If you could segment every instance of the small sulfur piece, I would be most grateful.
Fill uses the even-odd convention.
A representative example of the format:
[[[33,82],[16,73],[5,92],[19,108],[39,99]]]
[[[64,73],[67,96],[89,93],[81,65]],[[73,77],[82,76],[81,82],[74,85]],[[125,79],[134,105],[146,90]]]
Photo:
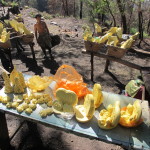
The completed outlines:
[[[12,104],[12,108],[16,109],[19,105],[19,103],[17,102],[13,102]]]
[[[33,110],[31,108],[27,108],[26,110],[25,108],[25,113],[30,114],[31,114]]]
[[[24,108],[20,105],[16,108],[19,113],[20,113],[24,111]]]
[[[41,117],[47,117],[45,116],[49,115],[53,113],[53,109],[52,108],[49,108],[41,110],[39,114],[40,114]]]
[[[31,108],[33,110],[37,109],[36,108],[36,104],[31,103],[30,105],[29,103],[29,108]]]
[[[6,106],[8,109],[12,108],[12,102],[8,102],[6,105]]]

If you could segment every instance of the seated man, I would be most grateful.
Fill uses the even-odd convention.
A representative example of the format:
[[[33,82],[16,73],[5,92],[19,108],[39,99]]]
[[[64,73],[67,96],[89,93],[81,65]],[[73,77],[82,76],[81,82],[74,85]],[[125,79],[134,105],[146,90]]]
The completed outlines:
[[[49,51],[50,57],[52,58],[51,50],[52,46],[51,42],[52,40],[50,36],[49,31],[46,24],[41,18],[42,16],[39,14],[38,13],[35,17],[37,21],[38,22],[34,25],[35,35],[37,42],[41,48],[45,56],[46,57],[47,57],[46,53],[46,49],[50,50]]]

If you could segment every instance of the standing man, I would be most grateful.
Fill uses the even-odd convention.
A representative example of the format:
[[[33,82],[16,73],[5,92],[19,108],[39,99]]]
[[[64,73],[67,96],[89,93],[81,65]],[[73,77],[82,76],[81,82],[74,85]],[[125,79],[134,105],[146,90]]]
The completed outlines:
[[[51,53],[52,43],[51,45],[52,40],[50,36],[48,28],[46,24],[41,18],[42,17],[41,14],[37,14],[35,17],[37,21],[35,25],[34,26],[35,35],[37,42],[41,48],[45,56],[43,57],[45,58],[47,57],[46,50],[47,48],[49,51],[50,57],[53,58],[52,54]]]

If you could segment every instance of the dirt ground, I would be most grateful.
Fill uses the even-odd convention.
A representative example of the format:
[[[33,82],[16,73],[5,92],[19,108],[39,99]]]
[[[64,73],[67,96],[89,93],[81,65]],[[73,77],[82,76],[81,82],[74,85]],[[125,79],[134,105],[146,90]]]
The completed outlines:
[[[87,20],[79,20],[74,18],[68,17],[70,18],[54,18],[50,20],[45,20],[51,33],[60,35],[61,39],[61,43],[53,48],[52,49],[52,54],[54,57],[54,59],[46,58],[45,60],[42,52],[35,40],[35,44],[34,48],[36,57],[36,63],[32,58],[31,51],[28,45],[24,45],[25,51],[20,54],[21,55],[16,55],[16,49],[12,50],[13,63],[18,69],[24,73],[32,75],[49,76],[54,75],[58,68],[63,64],[67,64],[72,66],[82,75],[85,82],[88,83],[89,87],[93,85],[90,79],[91,68],[90,63],[90,56],[82,53],[82,49],[84,48],[84,44],[82,38],[82,25],[84,25]],[[88,138],[81,137],[73,134],[51,128],[49,128],[39,124],[37,127],[39,134],[39,138],[31,133],[28,129],[26,123],[24,123],[20,130],[14,137],[11,142],[12,146],[17,150],[29,150],[38,149],[42,150],[47,149],[57,150],[55,149],[74,150],[84,150],[89,149],[95,150],[99,149],[103,150],[107,149],[112,150],[120,150],[125,149],[121,146],[96,140],[92,140]],[[140,75],[140,71],[120,64],[115,62],[111,62],[108,73],[104,73],[104,69],[106,60],[98,57],[94,57],[94,82],[100,83],[104,91],[116,93],[121,93],[127,83],[132,79],[136,79]],[[145,67],[150,67],[150,55],[146,55],[139,53],[131,52],[127,52],[123,59],[128,61],[139,65]],[[10,137],[13,133],[23,120],[24,119],[19,119],[10,115],[7,115],[7,120],[8,122]],[[33,31],[33,27],[36,21],[35,19],[30,17],[29,14],[34,9],[27,9],[21,11],[25,22],[29,29]],[[142,43],[142,50],[144,47],[144,51],[150,51],[149,47],[150,43],[150,39],[146,39],[147,44]],[[1,84],[2,86],[2,79]]]

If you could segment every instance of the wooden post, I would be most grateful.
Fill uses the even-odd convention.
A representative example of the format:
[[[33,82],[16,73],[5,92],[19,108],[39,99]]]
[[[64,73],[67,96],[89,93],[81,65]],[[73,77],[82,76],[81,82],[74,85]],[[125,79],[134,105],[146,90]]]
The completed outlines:
[[[34,43],[32,42],[33,43],[29,43],[29,45],[31,49],[32,55],[34,60],[36,60],[34,50]]]
[[[104,72],[108,72],[108,67],[110,63],[110,62],[107,58],[106,62]]]
[[[9,72],[11,72],[14,68],[12,60],[11,51],[10,47],[8,50],[8,54],[10,62],[10,68]]]
[[[94,57],[93,52],[91,52],[91,81],[93,81],[94,71],[94,65],[93,61]]]
[[[10,143],[8,130],[7,125],[5,114],[6,113],[0,112],[0,150],[8,150],[10,147]]]

